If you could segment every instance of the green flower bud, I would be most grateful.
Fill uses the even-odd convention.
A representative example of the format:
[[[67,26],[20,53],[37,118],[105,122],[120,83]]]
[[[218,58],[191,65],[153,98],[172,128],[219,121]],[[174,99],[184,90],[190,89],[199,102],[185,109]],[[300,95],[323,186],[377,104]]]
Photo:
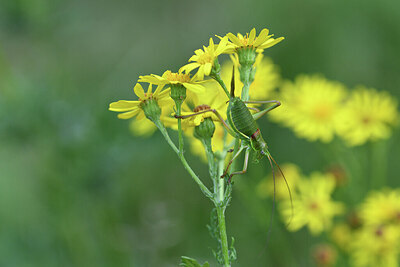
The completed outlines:
[[[202,139],[211,139],[213,135],[215,130],[215,126],[211,118],[205,118],[203,122],[200,123],[200,125],[195,127],[194,134],[195,137],[201,140]]]
[[[175,102],[177,106],[181,104],[182,104],[186,97],[186,89],[183,85],[178,83],[179,84],[171,84],[171,97]]]
[[[245,66],[253,66],[255,62],[256,58],[256,49],[255,49],[251,47],[245,47],[237,50],[237,52],[239,60],[240,65]]]
[[[143,110],[146,117],[150,120],[154,122],[159,120],[161,113],[161,109],[158,105],[156,100],[154,99],[149,99],[144,101],[140,104],[142,109]]]

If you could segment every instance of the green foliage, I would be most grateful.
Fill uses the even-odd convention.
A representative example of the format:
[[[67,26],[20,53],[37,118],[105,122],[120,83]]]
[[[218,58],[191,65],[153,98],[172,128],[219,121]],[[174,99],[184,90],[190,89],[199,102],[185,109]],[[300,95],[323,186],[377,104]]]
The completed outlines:
[[[182,263],[181,261],[180,266],[187,267],[208,267],[210,266],[208,262],[206,262],[202,265],[198,263],[195,259],[184,256],[181,257]]]

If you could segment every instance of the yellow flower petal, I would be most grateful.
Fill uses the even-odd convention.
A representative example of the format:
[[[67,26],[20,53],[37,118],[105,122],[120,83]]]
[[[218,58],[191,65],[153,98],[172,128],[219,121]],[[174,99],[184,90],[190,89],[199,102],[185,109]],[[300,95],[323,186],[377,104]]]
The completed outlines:
[[[139,76],[139,80],[137,81],[141,82],[145,82],[155,84],[160,84],[160,79],[159,79],[155,77],[150,75],[145,75],[147,76]]]
[[[109,106],[109,110],[112,111],[118,111],[118,112],[134,110],[139,108],[140,101],[133,101],[119,100],[121,101],[111,103]]]
[[[137,96],[141,99],[144,99],[145,98],[145,94],[143,89],[141,85],[138,83],[137,83],[134,88],[134,91]]]
[[[206,63],[204,66],[204,74],[208,76],[210,73],[212,68],[212,64],[210,63]]]
[[[268,38],[268,36],[269,30],[265,28],[266,29],[263,29],[260,33],[258,37],[253,45],[256,47],[260,45],[265,42]]]
[[[280,42],[285,39],[283,38],[285,37],[279,37],[281,38],[273,39],[272,38],[257,48],[261,49],[265,49],[271,47]]]
[[[118,118],[123,119],[129,119],[133,117],[139,113],[142,110],[138,108],[138,109],[123,113],[118,114]],[[142,113],[144,114],[143,111]]]
[[[227,36],[230,40],[232,42],[236,45],[240,47],[241,46],[243,45],[238,38],[239,37],[237,37],[233,34],[232,33],[228,33]]]
[[[198,63],[190,63],[180,68],[180,71],[185,71],[187,73],[191,72],[193,70],[196,68],[197,68],[201,65]],[[189,61],[191,61],[190,58]]]
[[[256,30],[254,27],[250,32],[248,42],[249,46],[250,45],[252,44],[256,36]]]
[[[204,87],[200,85],[196,84],[187,83],[183,83],[183,86],[189,90],[195,93],[199,93],[204,91]]]
[[[152,92],[152,85],[150,82],[148,86],[147,94],[151,94]]]

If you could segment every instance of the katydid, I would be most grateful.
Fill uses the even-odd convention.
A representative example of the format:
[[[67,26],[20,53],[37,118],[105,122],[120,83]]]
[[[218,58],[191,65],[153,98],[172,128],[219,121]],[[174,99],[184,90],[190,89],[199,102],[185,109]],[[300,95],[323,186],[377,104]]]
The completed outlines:
[[[233,71],[231,83],[231,88],[229,104],[227,110],[227,124],[217,110],[213,109],[209,106],[203,105],[201,109],[196,109],[195,113],[184,116],[180,116],[178,117],[184,119],[207,112],[212,112],[216,115],[228,132],[230,134],[234,137],[242,140],[241,146],[228,164],[225,171],[221,177],[222,178],[226,176],[229,168],[233,161],[240,155],[243,150],[245,150],[245,157],[243,170],[231,173],[228,179],[229,183],[233,175],[240,174],[244,174],[247,170],[248,161],[250,152],[252,149],[256,154],[258,159],[266,155],[272,168],[272,172],[274,173],[272,162],[277,166],[281,173],[287,185],[286,180],[279,166],[271,155],[258,127],[256,121],[257,120],[270,111],[280,106],[280,102],[276,100],[264,101],[242,101],[239,97],[235,97],[234,93],[235,89],[235,84],[234,71]],[[248,104],[265,104],[268,103],[274,103],[274,105],[261,111],[255,108],[250,108],[245,105]],[[253,114],[248,110],[251,109],[258,111]]]

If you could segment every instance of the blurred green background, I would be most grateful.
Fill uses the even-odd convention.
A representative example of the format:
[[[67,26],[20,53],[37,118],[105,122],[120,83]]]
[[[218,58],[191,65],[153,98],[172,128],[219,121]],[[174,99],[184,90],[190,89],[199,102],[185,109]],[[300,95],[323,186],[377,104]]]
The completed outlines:
[[[116,114],[107,110],[110,102],[134,97],[132,89],[139,75],[159,74],[168,69],[176,70],[185,63],[195,50],[208,43],[208,37],[234,32],[248,32],[253,26],[260,30],[267,26],[276,37],[285,36],[286,40],[266,52],[280,68],[282,77],[290,79],[301,73],[321,73],[330,79],[341,81],[349,87],[360,84],[388,91],[400,100],[400,2],[393,0],[370,1],[340,0],[334,1],[298,0],[266,1],[122,1],[0,0],[0,266],[178,266],[180,256],[185,255],[215,264],[211,250],[215,245],[206,228],[212,206],[185,172],[177,157],[158,133],[149,139],[133,137],[129,131],[127,122],[116,118]],[[227,212],[228,235],[235,237],[238,260],[234,266],[294,266],[310,266],[313,240],[305,231],[300,231],[292,242],[283,243],[279,231],[272,230],[269,246],[260,256],[265,244],[271,200],[261,202],[253,193],[257,182],[271,171],[265,164],[251,164],[248,175],[239,178],[236,184],[232,203]],[[326,168],[327,163],[318,153],[318,145],[298,139],[287,129],[264,120],[261,127],[277,161],[297,163],[306,173]],[[399,131],[395,131],[388,164],[389,186],[399,187],[400,159]],[[188,154],[188,160],[201,177],[209,175],[206,166],[199,159]]]

